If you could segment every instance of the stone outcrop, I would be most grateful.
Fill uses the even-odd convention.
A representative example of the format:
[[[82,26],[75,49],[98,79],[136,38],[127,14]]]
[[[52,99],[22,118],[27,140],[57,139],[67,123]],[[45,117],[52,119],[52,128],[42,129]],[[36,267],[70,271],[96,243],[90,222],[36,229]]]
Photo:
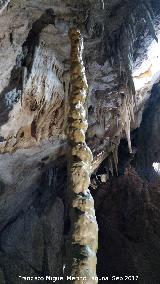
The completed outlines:
[[[17,284],[19,274],[27,273],[44,275],[48,273],[61,275],[65,258],[64,239],[68,239],[68,234],[70,230],[70,220],[68,220],[66,188],[67,184],[67,175],[66,163],[68,151],[68,143],[66,134],[68,111],[68,95],[71,89],[70,78],[70,41],[68,35],[69,28],[75,24],[79,28],[84,39],[84,52],[83,57],[87,81],[89,86],[85,108],[88,122],[88,128],[86,134],[86,142],[93,154],[91,169],[95,176],[96,183],[106,180],[117,173],[121,174],[118,168],[118,149],[120,141],[125,141],[126,153],[126,161],[119,161],[123,168],[121,172],[124,174],[125,164],[129,157],[138,171],[155,161],[152,154],[159,153],[158,145],[155,141],[156,149],[155,153],[150,145],[154,140],[155,135],[149,131],[142,142],[133,138],[141,123],[145,108],[154,122],[150,124],[149,129],[153,129],[153,125],[157,119],[157,106],[154,113],[146,108],[151,92],[152,86],[159,81],[160,74],[159,70],[160,62],[159,47],[160,3],[156,0],[125,0],[98,0],[57,0],[12,0],[8,1],[2,0],[0,6],[0,157],[0,282],[7,284]],[[144,161],[145,152],[149,154],[149,163]],[[150,147],[150,151],[144,152],[144,144],[147,139],[146,148]],[[148,122],[143,121],[140,133],[143,133],[143,123],[148,126]],[[106,168],[101,173],[101,167]],[[99,176],[97,182],[97,172]]]

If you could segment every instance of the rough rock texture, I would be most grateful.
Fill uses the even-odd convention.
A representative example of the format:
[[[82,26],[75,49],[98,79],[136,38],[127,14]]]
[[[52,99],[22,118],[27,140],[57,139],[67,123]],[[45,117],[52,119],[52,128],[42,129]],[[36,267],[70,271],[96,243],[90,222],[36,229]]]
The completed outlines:
[[[159,282],[160,273],[159,269],[160,253],[160,236],[158,220],[160,211],[159,208],[159,197],[160,191],[159,182],[153,185],[145,183],[140,178],[134,170],[130,170],[122,177],[112,180],[109,185],[101,184],[95,197],[96,211],[99,228],[99,239],[98,262],[97,272],[100,278],[109,276],[107,283],[112,283],[116,276],[117,278],[116,283],[134,283],[147,284],[151,283],[155,284]]]
[[[26,277],[27,276],[38,276],[53,275],[57,276],[62,274],[63,269],[62,252],[64,244],[64,206],[63,202],[64,198],[64,187],[66,183],[66,178],[64,175],[64,184],[61,177],[61,185],[57,181],[60,177],[60,173],[55,166],[51,164],[49,168],[45,168],[39,180],[35,179],[34,184],[32,176],[26,187],[18,190],[13,186],[9,194],[4,183],[1,183],[1,196],[5,197],[1,200],[1,205],[0,228],[1,232],[0,237],[0,265],[6,284],[13,283],[22,283],[23,279],[18,276]],[[64,172],[62,168],[60,172]],[[1,278],[0,283],[3,283]]]
[[[145,105],[150,95],[153,84],[159,80],[159,68],[160,64],[159,45],[156,41],[160,38],[159,29],[160,3],[156,0],[124,0],[97,0],[15,0],[5,1],[1,0],[0,5],[0,152],[0,226],[1,236],[0,275],[2,283],[15,284],[18,280],[17,275],[24,272],[24,266],[28,273],[44,273],[61,274],[62,264],[63,225],[64,221],[63,211],[66,213],[66,170],[62,169],[65,163],[68,150],[66,135],[68,108],[68,94],[70,90],[69,76],[70,62],[70,44],[68,36],[68,28],[75,23],[81,31],[84,39],[84,62],[89,89],[86,107],[89,125],[87,133],[87,143],[93,152],[94,158],[92,165],[92,171],[96,170],[105,158],[108,157],[106,165],[108,177],[118,167],[117,151],[121,138],[126,139],[130,152],[134,152],[131,143],[130,131],[139,127]],[[43,259],[50,258],[49,250],[53,254],[49,264]],[[68,233],[70,225],[65,225],[65,237]],[[48,233],[43,235],[44,226],[48,228]],[[30,237],[25,237],[25,230],[30,233]],[[56,247],[57,251],[52,251],[52,244]],[[106,175],[99,178],[107,179]],[[50,173],[44,175],[45,170]],[[32,250],[34,242],[35,251]],[[65,224],[70,222],[65,219]]]
[[[88,187],[89,187],[90,181],[91,163],[93,159],[92,154],[85,141],[85,133],[87,129],[86,111],[85,110],[86,95],[88,88],[82,56],[83,52],[83,40],[80,31],[76,28],[71,28],[69,31],[69,35],[71,43],[71,59],[70,76],[71,90],[69,96],[68,131],[68,139],[70,146],[70,150],[68,156],[69,161],[68,170],[68,179],[69,188],[68,193],[71,228],[70,244],[68,248],[66,268],[68,275],[71,275],[76,278],[72,282],[76,284],[82,284],[85,282],[89,284],[98,283],[91,277],[96,277],[96,268],[97,260],[96,256],[98,243],[98,228],[95,215],[94,202]]]
[[[67,108],[67,97],[69,86],[68,74],[69,70],[69,43],[67,31],[70,23],[76,21],[82,30],[85,41],[85,53],[84,57],[89,88],[88,100],[87,104],[89,121],[88,142],[94,153],[103,155],[106,148],[110,148],[110,143],[118,144],[121,136],[126,133],[131,152],[130,137],[130,124],[139,124],[144,103],[148,97],[147,93],[157,78],[153,78],[157,70],[151,70],[145,82],[141,81],[141,77],[146,78],[148,70],[144,70],[144,65],[148,67],[153,58],[152,46],[157,44],[151,18],[152,14],[150,6],[141,2],[137,5],[131,1],[124,3],[120,1],[102,2],[89,1],[76,3],[76,1],[42,1],[11,1],[0,18],[1,24],[1,82],[0,86],[1,96],[1,127],[0,131],[2,152],[14,151],[20,148],[26,148],[37,145],[41,145],[42,141],[51,138],[54,144],[57,137],[61,141],[66,140],[65,132]],[[135,100],[132,76],[132,69],[135,77],[135,87],[139,79],[142,88],[137,90],[137,95]],[[156,15],[155,25],[158,38],[158,15]],[[137,101],[138,109],[136,114],[135,101]],[[134,121],[134,111],[136,116]],[[117,10],[119,15],[117,18]]]

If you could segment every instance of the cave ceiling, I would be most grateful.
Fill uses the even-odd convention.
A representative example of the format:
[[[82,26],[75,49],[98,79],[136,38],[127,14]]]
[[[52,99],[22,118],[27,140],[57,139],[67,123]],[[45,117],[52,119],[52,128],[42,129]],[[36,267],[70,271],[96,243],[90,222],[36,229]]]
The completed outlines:
[[[70,90],[69,76],[70,60],[70,45],[68,35],[69,27],[75,25],[81,30],[84,40],[84,61],[89,88],[87,104],[89,126],[87,133],[87,142],[93,152],[94,158],[92,169],[94,170],[110,152],[115,156],[121,138],[125,137],[128,141],[129,150],[132,151],[130,131],[140,126],[143,110],[151,92],[152,86],[159,81],[160,73],[160,48],[159,44],[160,34],[160,4],[156,1],[133,1],[125,0],[103,1],[47,0],[43,1],[39,0],[14,0],[6,1],[0,1],[0,126],[0,177],[6,184],[18,184],[21,175],[28,177],[28,169],[32,169],[32,174],[35,178],[39,173],[39,166],[43,158],[48,157],[47,162],[53,161],[66,154],[67,145],[66,136],[68,105],[68,94]]]

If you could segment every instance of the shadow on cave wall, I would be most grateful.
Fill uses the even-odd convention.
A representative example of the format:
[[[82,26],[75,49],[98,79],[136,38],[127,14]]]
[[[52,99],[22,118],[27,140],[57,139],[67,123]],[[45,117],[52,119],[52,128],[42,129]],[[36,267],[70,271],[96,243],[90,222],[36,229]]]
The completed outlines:
[[[18,276],[35,276],[44,277],[47,275],[61,276],[63,273],[64,240],[65,207],[65,197],[67,178],[66,164],[59,166],[52,162],[47,163],[48,157],[44,157],[39,165],[41,171],[41,175],[36,184],[34,184],[26,190],[30,192],[30,196],[27,195],[27,200],[23,200],[23,198],[16,217],[10,216],[10,219],[6,225],[0,232],[0,283],[11,284],[20,284],[24,281]],[[1,211],[0,222],[7,216],[3,216]],[[35,284],[40,282],[38,281],[32,281]],[[1,198],[4,198],[2,192]],[[14,204],[10,204],[10,206],[15,206]]]
[[[131,169],[126,175],[115,177],[109,182],[98,186],[96,195],[95,196],[96,214],[99,227],[99,235],[97,272],[100,279],[107,276],[109,277],[108,283],[113,283],[112,277],[116,276],[117,280],[116,283],[159,284],[160,272],[159,268],[160,256],[160,228],[159,224],[160,212],[160,205],[159,201],[160,191],[160,184],[149,184],[139,177],[135,170]],[[99,281],[100,283],[105,281]]]
[[[154,85],[152,89],[150,98],[143,113],[142,122],[139,129],[138,130],[136,138],[132,141],[136,144],[137,150],[133,163],[137,171],[140,175],[140,176],[144,177],[149,180],[156,178],[157,174],[155,172],[153,168],[153,163],[156,162],[160,163],[160,106],[160,83]]]

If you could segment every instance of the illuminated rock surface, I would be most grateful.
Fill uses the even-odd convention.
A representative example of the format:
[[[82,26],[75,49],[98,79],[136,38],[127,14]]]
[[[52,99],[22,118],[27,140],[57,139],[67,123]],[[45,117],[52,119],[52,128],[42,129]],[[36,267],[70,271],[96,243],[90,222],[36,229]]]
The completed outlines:
[[[17,275],[36,274],[44,275],[48,274],[61,275],[66,257],[64,241],[68,238],[70,226],[67,209],[67,169],[66,165],[68,150],[66,131],[67,127],[68,108],[68,94],[70,90],[69,76],[70,64],[70,43],[68,32],[70,26],[76,23],[81,32],[84,39],[84,52],[83,57],[89,89],[85,109],[82,115],[88,119],[88,130],[86,120],[78,126],[86,132],[86,141],[93,154],[91,184],[97,188],[94,175],[102,182],[117,171],[123,173],[127,163],[131,160],[139,173],[147,166],[159,161],[158,135],[159,131],[158,117],[158,98],[154,115],[150,112],[150,118],[153,123],[146,135],[144,140],[137,140],[137,132],[142,120],[142,115],[147,106],[153,85],[159,81],[160,71],[160,40],[160,5],[157,0],[148,1],[116,0],[110,1],[78,0],[11,0],[9,1],[0,1],[0,148],[0,228],[1,232],[0,245],[0,283],[11,284],[20,283]],[[71,133],[84,143],[83,131]],[[75,147],[73,154],[78,152],[83,160],[86,155]],[[122,159],[120,153],[121,145],[127,150]],[[149,123],[144,120],[142,127],[139,133],[143,133],[143,125]],[[79,112],[74,111],[71,115],[76,118]],[[144,161],[144,153],[147,153],[148,161]],[[105,172],[100,171],[105,162]],[[156,150],[153,157],[153,143]],[[73,128],[78,125],[73,121]],[[120,140],[121,144],[118,152]],[[135,161],[134,156],[137,151]],[[153,281],[147,283],[157,283]]]

